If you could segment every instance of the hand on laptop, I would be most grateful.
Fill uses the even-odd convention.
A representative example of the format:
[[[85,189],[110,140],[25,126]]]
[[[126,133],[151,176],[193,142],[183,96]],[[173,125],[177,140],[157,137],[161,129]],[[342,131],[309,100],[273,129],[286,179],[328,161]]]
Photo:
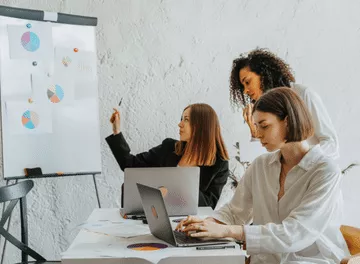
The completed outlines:
[[[203,219],[193,216],[188,216],[185,220],[181,221],[177,226],[175,230],[185,232],[192,237],[203,238],[224,238],[229,236],[229,229],[227,225],[216,223],[216,220],[213,218],[209,218]],[[194,231],[196,233],[189,233]]]

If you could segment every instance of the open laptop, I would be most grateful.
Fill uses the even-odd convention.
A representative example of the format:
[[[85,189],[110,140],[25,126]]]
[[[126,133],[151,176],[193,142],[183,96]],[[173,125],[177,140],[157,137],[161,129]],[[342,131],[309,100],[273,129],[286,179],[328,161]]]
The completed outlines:
[[[163,167],[161,168],[126,168],[124,172],[124,205],[121,211],[121,215],[143,215],[144,213],[136,183],[147,185],[156,188],[161,188],[163,192],[167,211],[170,216],[179,216],[193,214],[197,214],[199,194],[200,168],[198,167]]]
[[[158,189],[147,186],[140,184],[136,184],[141,197],[142,203],[146,217],[151,233],[156,237],[174,246],[181,247],[188,247],[206,245],[223,244],[231,242],[228,239],[208,240],[190,237],[184,233],[172,229],[171,223],[167,212],[163,197],[161,191]]]

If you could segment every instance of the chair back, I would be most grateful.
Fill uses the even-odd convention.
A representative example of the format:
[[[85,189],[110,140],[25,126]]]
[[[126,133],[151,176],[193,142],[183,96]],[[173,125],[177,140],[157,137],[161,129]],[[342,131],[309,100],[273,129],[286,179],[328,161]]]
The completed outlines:
[[[26,195],[30,192],[34,185],[33,180],[26,180],[11,185],[0,187],[0,203],[2,203],[5,209],[5,203],[9,202],[0,220],[0,236],[4,237],[8,241],[16,247],[21,250],[22,254],[22,262],[28,262],[28,256],[30,256],[37,261],[43,261],[47,260],[32,249],[28,247],[28,231],[27,216]],[[6,222],[9,218],[13,210],[19,201],[20,203],[20,209],[21,231],[21,241],[20,241],[9,233],[4,227]]]

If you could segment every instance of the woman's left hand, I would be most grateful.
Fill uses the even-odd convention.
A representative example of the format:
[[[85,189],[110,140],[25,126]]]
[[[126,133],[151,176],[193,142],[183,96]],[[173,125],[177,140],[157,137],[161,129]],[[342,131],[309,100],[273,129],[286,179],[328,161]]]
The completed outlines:
[[[250,103],[243,109],[243,117],[245,121],[248,125],[249,126],[252,137],[256,138],[257,134],[257,131],[252,114],[253,109],[253,105],[254,104]]]

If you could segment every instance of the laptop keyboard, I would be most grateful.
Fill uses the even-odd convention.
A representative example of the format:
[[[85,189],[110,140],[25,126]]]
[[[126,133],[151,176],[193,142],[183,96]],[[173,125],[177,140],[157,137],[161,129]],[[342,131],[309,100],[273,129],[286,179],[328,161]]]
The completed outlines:
[[[200,242],[202,241],[200,239],[187,236],[184,232],[181,232],[174,230],[174,234],[176,241],[180,244],[196,244]]]

